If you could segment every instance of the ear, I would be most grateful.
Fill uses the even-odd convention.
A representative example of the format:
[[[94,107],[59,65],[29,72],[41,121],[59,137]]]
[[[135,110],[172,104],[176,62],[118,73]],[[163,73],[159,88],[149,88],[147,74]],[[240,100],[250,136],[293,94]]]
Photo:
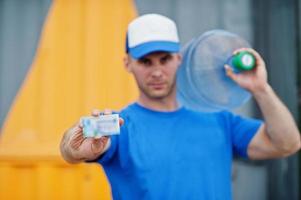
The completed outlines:
[[[126,70],[131,73],[132,72],[131,67],[130,63],[131,65],[131,59],[129,55],[127,53],[123,59],[124,63],[124,65]]]
[[[176,54],[178,62],[178,66],[180,66],[182,62],[182,54],[178,53],[177,52],[177,56]]]

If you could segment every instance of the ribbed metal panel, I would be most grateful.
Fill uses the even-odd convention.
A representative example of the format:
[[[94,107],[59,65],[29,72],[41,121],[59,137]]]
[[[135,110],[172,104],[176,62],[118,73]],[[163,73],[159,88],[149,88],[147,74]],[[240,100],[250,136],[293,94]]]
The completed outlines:
[[[296,119],[298,118],[298,111],[297,80],[301,78],[297,76],[299,66],[298,65],[298,60],[297,45],[299,36],[298,33],[298,21],[300,20],[298,14],[298,1],[292,0],[283,1],[281,0],[268,0],[264,1],[256,0],[253,3],[254,10],[256,10],[255,32],[257,32],[255,40],[256,40],[256,46],[262,53],[266,61],[268,68],[269,80],[271,85]],[[285,199],[295,200],[300,199],[300,186],[299,182],[300,178],[300,169],[298,166],[298,154],[284,159],[274,160],[268,163],[268,173],[269,177],[268,181],[269,199],[274,200],[287,200]]]
[[[4,119],[15,96],[32,62],[39,39],[43,23],[49,7],[51,3],[51,0],[28,0],[24,1],[14,0],[1,0],[0,3],[0,112],[0,127],[1,127]]]
[[[0,142],[0,199],[110,199],[110,188],[100,167],[95,165],[68,165],[61,159],[59,151],[59,143],[64,131],[83,115],[89,115],[93,108],[103,109],[110,108],[117,110],[134,100],[137,94],[136,87],[133,80],[123,67],[122,59],[124,55],[125,33],[127,24],[136,14],[131,0],[88,0],[79,0],[75,1],[67,0],[58,0],[53,2],[44,25],[40,43],[33,63],[26,73],[26,77],[10,109],[2,128]],[[10,69],[12,73],[19,69]]]

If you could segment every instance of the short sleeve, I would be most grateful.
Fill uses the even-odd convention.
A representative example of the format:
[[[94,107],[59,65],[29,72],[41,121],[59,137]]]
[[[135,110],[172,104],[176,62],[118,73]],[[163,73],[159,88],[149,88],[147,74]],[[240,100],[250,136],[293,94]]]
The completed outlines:
[[[118,138],[117,137],[119,136],[114,135],[112,136],[111,137],[111,144],[108,150],[95,161],[99,162],[97,163],[104,164],[110,161],[114,155],[116,151],[117,147],[117,142]]]
[[[242,157],[247,158],[248,158],[247,152],[249,143],[257,132],[260,127],[263,123],[261,120],[242,117],[238,115],[233,114],[229,112],[227,113],[228,117],[229,127],[231,138],[232,146],[234,154],[236,154]]]

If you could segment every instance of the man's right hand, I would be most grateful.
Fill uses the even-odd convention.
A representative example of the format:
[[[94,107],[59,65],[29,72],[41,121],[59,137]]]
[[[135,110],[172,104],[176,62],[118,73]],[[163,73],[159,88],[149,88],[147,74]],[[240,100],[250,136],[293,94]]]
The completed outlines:
[[[87,138],[83,136],[83,130],[79,123],[77,123],[65,132],[60,145],[61,154],[66,161],[70,163],[77,163],[79,162],[93,160],[97,158],[107,150],[110,146],[110,138],[106,136],[99,138]],[[98,110],[94,110],[91,115],[97,117],[101,112]],[[103,113],[104,115],[113,113],[107,109]],[[119,122],[121,126],[124,120],[120,118]]]

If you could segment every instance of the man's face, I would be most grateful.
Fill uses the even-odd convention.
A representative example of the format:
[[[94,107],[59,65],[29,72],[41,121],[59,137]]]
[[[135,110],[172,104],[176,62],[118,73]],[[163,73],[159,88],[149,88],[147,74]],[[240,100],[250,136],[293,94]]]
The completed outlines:
[[[127,68],[134,76],[141,93],[143,95],[151,99],[162,99],[172,94],[175,94],[175,82],[176,72],[181,62],[181,58],[180,54],[163,52],[156,52],[147,55],[137,60],[134,59],[129,56],[125,59],[125,63]]]

